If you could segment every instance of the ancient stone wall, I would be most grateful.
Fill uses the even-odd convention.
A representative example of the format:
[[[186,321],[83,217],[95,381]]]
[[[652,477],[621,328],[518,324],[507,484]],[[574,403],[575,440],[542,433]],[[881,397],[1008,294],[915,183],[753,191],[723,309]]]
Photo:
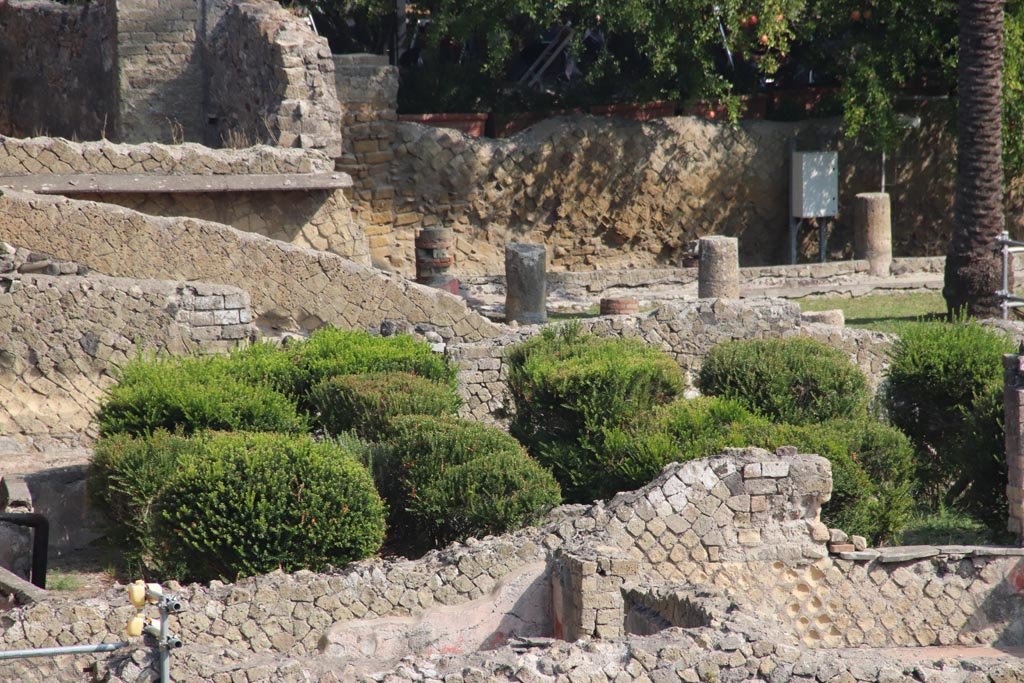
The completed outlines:
[[[337,163],[337,168],[346,172],[354,179],[351,195],[355,216],[362,226],[379,262],[399,271],[407,272],[414,253],[389,249],[393,243],[393,207],[394,191],[391,165],[396,155],[393,148],[397,114],[398,68],[389,64],[386,56],[369,54],[334,55],[336,87],[343,114],[343,152]]]
[[[828,244],[832,259],[852,256],[852,204],[855,194],[879,188],[881,159],[842,137],[837,120],[815,120],[796,123],[745,121],[737,128],[688,117],[675,117],[643,123],[583,116],[552,118],[510,139],[470,139],[456,132],[407,123],[398,123],[393,176],[396,187],[394,228],[387,245],[381,235],[374,242],[374,258],[409,253],[416,228],[439,225],[454,228],[459,235],[457,265],[459,276],[501,272],[502,244],[511,241],[542,242],[549,246],[551,268],[577,270],[678,265],[688,242],[701,235],[718,234],[739,237],[743,266],[786,262],[789,203],[788,159],[792,143],[800,150],[833,149],[840,153],[840,217]],[[889,160],[888,177],[894,210],[894,252],[898,257],[942,254],[948,239],[953,156],[940,104],[923,111],[924,123]],[[807,224],[801,237],[802,252],[817,254],[817,230]]]
[[[583,330],[599,336],[617,336],[640,339],[669,353],[687,373],[688,380],[693,384],[704,356],[717,344],[728,340],[798,336],[808,336],[842,349],[867,376],[872,388],[878,388],[888,363],[888,351],[894,337],[878,332],[802,322],[799,306],[795,303],[776,299],[724,300],[709,299],[665,304],[653,311],[636,316],[612,316],[579,320]],[[505,357],[509,346],[539,333],[540,327],[530,326],[484,342],[450,346],[448,353],[459,370],[459,392],[464,402],[461,412],[464,416],[486,421],[504,420],[510,407],[506,383],[507,369]]]
[[[117,144],[108,141],[74,142],[66,139],[47,137],[25,138],[0,136],[0,176],[35,174],[141,174],[164,175],[224,175],[310,173],[327,173],[335,170],[332,159],[320,151],[282,149],[269,146],[259,146],[243,149],[213,149],[197,144],[168,145],[155,143]]]
[[[326,323],[345,328],[378,328],[383,320],[398,320],[434,330],[448,341],[475,341],[496,336],[502,329],[467,308],[460,298],[411,283],[328,253],[298,248],[223,225],[195,219],[155,217],[106,204],[8,191],[0,199],[0,239],[80,262],[100,272],[116,276],[194,280],[233,285],[250,292],[254,314],[262,328],[292,331],[311,331]]]
[[[117,99],[119,107],[116,138],[125,142],[159,141],[164,142],[203,141],[206,129],[204,114],[204,82],[202,44],[199,39],[202,33],[203,3],[192,0],[162,0],[158,3],[147,0],[116,0],[116,22],[118,88]]]
[[[401,680],[449,680],[440,671],[475,676],[516,674],[517,680],[546,680],[535,673],[576,671],[583,680],[636,680],[663,667],[670,680],[789,680],[793,679],[897,681],[912,654],[877,651],[843,652],[828,648],[999,644],[1006,647],[1024,643],[1024,603],[1021,550],[965,547],[891,549],[854,561],[827,555],[828,531],[817,518],[831,491],[829,462],[784,448],[774,455],[759,449],[732,449],[719,456],[668,466],[649,486],[602,503],[556,509],[540,526],[500,537],[455,544],[416,561],[368,560],[331,573],[275,573],[228,584],[169,586],[186,605],[172,626],[186,646],[172,655],[176,677],[221,681],[241,680],[384,680],[387,670]],[[133,611],[120,587],[88,602],[45,601],[8,612],[0,623],[0,648],[114,640]],[[78,672],[85,660],[67,658],[33,668],[19,662],[0,665],[0,674],[26,681],[52,680],[60,670]],[[137,680],[153,661],[142,645],[105,662],[115,680]],[[966,674],[973,666],[957,661],[970,653],[949,652],[950,662],[928,666]],[[537,595],[553,603],[550,621],[529,616],[538,610]],[[582,652],[543,636],[585,637]],[[475,638],[465,637],[467,622],[482,626]],[[599,655],[619,651],[614,668]],[[487,611],[486,605],[510,605],[503,614]],[[1003,664],[1001,660],[972,668],[983,672]]]
[[[221,285],[112,278],[92,274],[85,276],[74,274],[56,276],[27,274],[25,265],[53,265],[46,258],[27,262],[9,273],[0,273],[0,435],[46,442],[78,443],[95,437],[94,413],[103,390],[112,384],[117,368],[141,350],[175,353],[223,351],[254,335],[248,295],[237,288]]]
[[[264,146],[241,149],[212,149],[195,144],[167,145],[150,143],[139,145],[114,144],[105,141],[78,143],[52,138],[17,139],[0,137],[0,187],[4,184],[3,177],[36,174],[70,175],[79,173],[105,175],[129,174],[152,177],[138,182],[157,181],[161,176],[331,173],[334,161],[320,150],[295,150]],[[221,223],[303,247],[329,251],[369,266],[367,239],[352,216],[344,190],[221,192],[150,192],[77,194],[71,184],[64,195],[115,204],[157,216],[187,216]]]
[[[209,41],[209,107],[206,115],[215,120],[216,141],[227,146],[247,146],[261,141],[278,146],[322,149],[332,156],[341,155],[341,115],[334,83],[334,63],[326,40],[315,35],[304,20],[274,3],[238,3],[230,5],[213,28]]]
[[[370,265],[367,239],[360,226],[354,221],[345,191],[340,190],[294,192],[239,192],[152,194],[143,193],[78,195],[67,193],[69,197],[114,204],[155,216],[190,217],[229,225],[243,231],[261,235],[303,248],[328,251],[366,266]]]
[[[19,136],[48,135],[94,139],[113,134],[115,121],[116,41],[114,34],[114,0],[102,0],[71,6],[45,0],[10,0],[0,4],[0,133]]]

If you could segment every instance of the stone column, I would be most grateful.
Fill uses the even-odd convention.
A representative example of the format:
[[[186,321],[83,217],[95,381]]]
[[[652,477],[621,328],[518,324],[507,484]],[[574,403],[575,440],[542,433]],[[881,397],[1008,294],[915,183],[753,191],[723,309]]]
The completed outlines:
[[[424,228],[417,235],[414,243],[415,249],[416,281],[421,284],[447,291],[453,294],[459,294],[459,281],[451,275],[450,269],[454,263],[453,230],[445,228]]]
[[[1008,472],[1008,482],[1006,491],[1008,500],[1008,530],[1016,535],[1019,543],[1024,544],[1024,355],[1007,354],[1003,357],[1004,367],[1004,387],[1005,447]]]
[[[868,260],[870,274],[876,276],[889,276],[892,259],[891,214],[890,198],[888,193],[863,193],[856,195],[854,210],[854,238],[855,258]]]
[[[506,321],[527,324],[540,324],[546,322],[546,250],[543,244],[507,243],[505,247],[506,297],[505,309]]]
[[[725,298],[736,299],[740,296],[738,253],[738,238],[718,236],[700,237],[698,251],[699,256],[698,279],[698,297],[702,299],[707,298]]]

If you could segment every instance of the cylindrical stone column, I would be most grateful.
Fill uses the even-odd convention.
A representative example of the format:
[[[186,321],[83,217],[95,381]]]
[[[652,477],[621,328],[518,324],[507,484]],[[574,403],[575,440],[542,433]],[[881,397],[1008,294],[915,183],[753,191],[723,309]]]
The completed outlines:
[[[506,321],[527,324],[540,324],[546,322],[546,250],[543,244],[507,243],[505,248],[506,299],[505,308]]]
[[[855,258],[868,260],[870,274],[876,276],[889,276],[892,259],[892,235],[890,198],[888,193],[863,193],[856,195],[854,209],[854,244]]]
[[[454,262],[453,230],[445,228],[424,228],[416,236],[414,244],[415,248],[416,281],[421,284],[445,290],[454,294],[459,294],[459,281],[451,275],[450,269]]]
[[[639,315],[639,303],[637,299],[623,298],[601,298],[599,304],[600,316],[627,315]]]
[[[738,250],[738,238],[719,236],[700,237],[698,249],[699,262],[698,269],[698,297],[702,299],[707,298],[723,298],[736,299],[740,296]]]

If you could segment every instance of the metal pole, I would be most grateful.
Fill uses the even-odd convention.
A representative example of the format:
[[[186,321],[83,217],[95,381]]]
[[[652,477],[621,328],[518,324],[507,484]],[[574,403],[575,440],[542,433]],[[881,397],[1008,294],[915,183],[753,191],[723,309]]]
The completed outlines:
[[[1001,315],[1003,320],[1008,320],[1008,299],[1009,293],[1008,289],[1009,283],[1008,273],[1009,263],[1010,246],[1008,242],[1009,238],[1008,230],[1001,233],[1002,269],[1001,310]]]
[[[129,642],[120,642],[116,643],[107,643],[92,645],[86,645],[17,650],[0,651],[0,660],[73,654],[103,653],[115,651],[129,645]]]
[[[160,679],[161,683],[169,683],[170,679],[169,674],[169,653],[168,630],[169,612],[166,606],[162,601],[159,607],[160,611],[160,629],[159,652]]]

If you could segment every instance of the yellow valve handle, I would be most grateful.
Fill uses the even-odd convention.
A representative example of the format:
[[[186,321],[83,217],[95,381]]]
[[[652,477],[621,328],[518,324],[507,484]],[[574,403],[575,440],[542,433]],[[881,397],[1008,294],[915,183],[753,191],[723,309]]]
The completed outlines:
[[[157,583],[150,583],[145,585],[146,593],[146,597],[150,603],[157,603],[163,596],[163,587]]]
[[[141,580],[127,586],[129,600],[134,607],[141,608],[146,604],[146,584]]]
[[[140,612],[129,620],[126,627],[126,632],[128,637],[132,638],[141,636],[146,625],[146,619],[144,614]]]

